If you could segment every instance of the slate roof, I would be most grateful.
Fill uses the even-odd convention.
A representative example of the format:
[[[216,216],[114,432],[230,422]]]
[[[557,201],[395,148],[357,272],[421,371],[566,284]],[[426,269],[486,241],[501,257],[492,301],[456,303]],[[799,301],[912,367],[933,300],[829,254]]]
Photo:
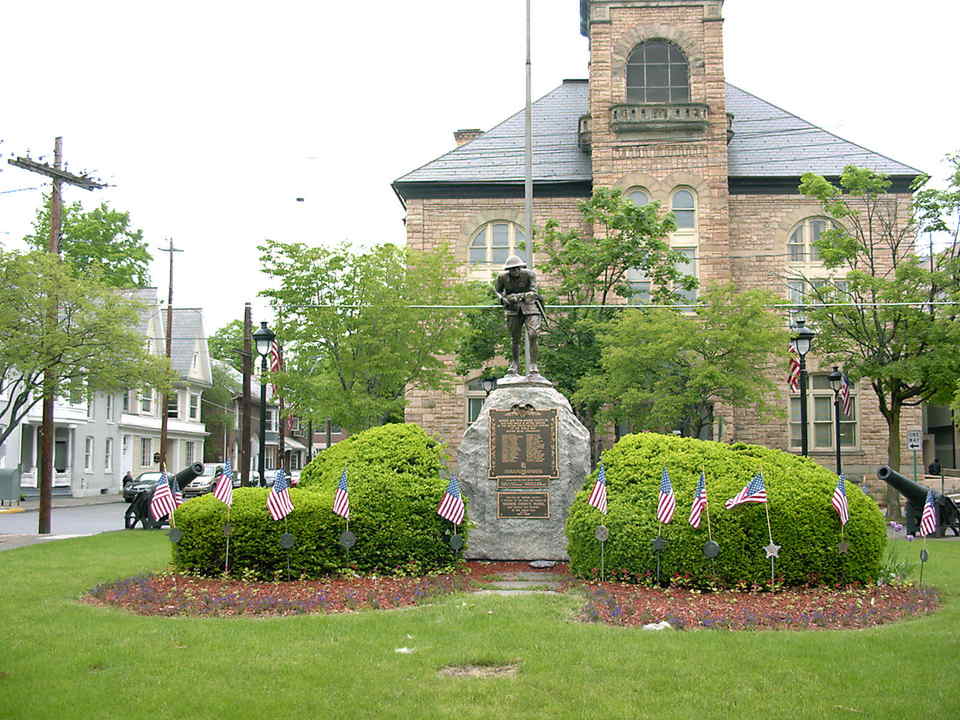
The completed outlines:
[[[798,177],[807,171],[836,177],[845,166],[853,164],[895,176],[916,176],[920,171],[836,136],[784,110],[727,83],[727,111],[733,114],[733,139],[728,146],[729,174],[730,178]],[[401,194],[406,183],[445,184],[522,184],[524,177],[524,114],[522,110],[470,142],[458,147],[396,180],[395,186]],[[584,80],[565,80],[562,85],[533,103],[533,179],[536,184],[592,181],[591,158],[578,149],[578,120],[588,109],[588,82]]]

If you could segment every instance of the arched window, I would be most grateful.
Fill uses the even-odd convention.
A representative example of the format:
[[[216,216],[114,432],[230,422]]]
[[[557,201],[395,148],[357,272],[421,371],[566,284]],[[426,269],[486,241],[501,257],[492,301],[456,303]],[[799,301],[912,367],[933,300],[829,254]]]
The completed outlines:
[[[815,243],[830,226],[830,221],[824,218],[812,217],[803,220],[791,232],[788,239],[788,257],[791,262],[819,262],[821,258]]]
[[[470,241],[468,258],[470,264],[482,264],[489,263],[502,265],[511,254],[520,254],[520,245],[526,242],[526,236],[524,230],[517,224],[505,221],[493,221],[480,227]]]
[[[677,103],[690,102],[688,62],[680,48],[667,40],[656,39],[644,42],[635,47],[628,57],[626,70],[627,102],[638,103]]]
[[[639,206],[647,205],[650,201],[649,193],[641,187],[634,187],[627,190],[625,194],[626,197],[631,200]]]
[[[673,195],[671,205],[671,209],[675,217],[678,230],[693,230],[696,226],[696,210],[694,194],[690,191],[685,189],[679,189]]]

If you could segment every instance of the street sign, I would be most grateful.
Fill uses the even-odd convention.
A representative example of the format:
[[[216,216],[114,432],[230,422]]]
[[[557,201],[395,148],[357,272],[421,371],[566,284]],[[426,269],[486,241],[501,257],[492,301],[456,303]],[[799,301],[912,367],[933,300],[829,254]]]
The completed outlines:
[[[921,430],[909,430],[907,436],[907,440],[908,450],[915,451],[921,450]]]

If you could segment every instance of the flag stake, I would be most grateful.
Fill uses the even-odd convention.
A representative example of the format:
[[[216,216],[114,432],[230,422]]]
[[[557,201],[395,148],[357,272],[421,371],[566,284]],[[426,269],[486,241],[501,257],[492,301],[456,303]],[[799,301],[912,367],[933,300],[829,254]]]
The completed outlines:
[[[771,545],[775,544],[772,537],[772,531],[769,514],[769,499],[764,504],[765,511],[768,528],[768,536]],[[771,586],[774,582],[775,575],[774,564],[775,562],[773,553],[770,557],[771,567]]]
[[[227,575],[229,574],[229,564],[230,542],[230,534],[228,534],[226,538],[226,550],[225,557],[224,574]],[[231,506],[227,505],[228,509],[227,516],[226,526],[229,526],[230,522]]]

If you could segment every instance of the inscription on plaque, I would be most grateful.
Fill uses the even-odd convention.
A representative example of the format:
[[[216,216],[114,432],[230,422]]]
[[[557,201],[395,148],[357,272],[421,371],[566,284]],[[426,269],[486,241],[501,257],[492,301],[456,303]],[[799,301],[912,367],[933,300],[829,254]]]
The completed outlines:
[[[549,501],[547,493],[529,493],[507,492],[498,494],[498,518],[505,519],[549,519]]]
[[[497,478],[497,491],[503,491],[532,490],[547,490],[549,481],[548,478],[536,477],[532,478]]]
[[[516,408],[509,410],[490,410],[490,453],[489,474],[490,478],[523,478],[528,477],[559,478],[557,451],[557,409],[539,410],[531,408]]]

